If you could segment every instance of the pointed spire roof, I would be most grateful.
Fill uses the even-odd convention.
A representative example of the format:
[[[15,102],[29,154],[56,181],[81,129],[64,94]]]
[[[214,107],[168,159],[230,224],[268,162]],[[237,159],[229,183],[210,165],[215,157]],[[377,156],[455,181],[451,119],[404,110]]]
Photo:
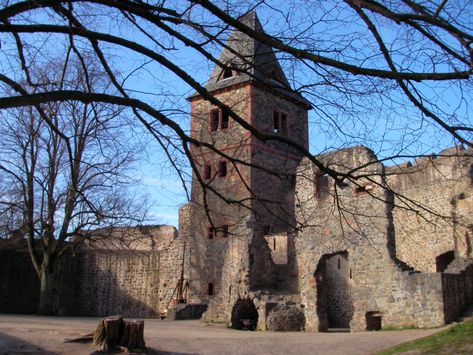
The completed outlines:
[[[252,77],[258,80],[276,79],[284,86],[289,88],[289,84],[279,64],[272,48],[265,44],[235,29],[234,29],[229,38],[224,49],[219,57],[219,61],[224,64],[233,69],[236,76],[244,76],[247,81]],[[262,26],[255,12],[249,12],[238,20],[257,32],[264,33]],[[222,75],[223,69],[217,64],[213,70],[207,85],[211,84],[215,84],[222,80]]]
[[[301,96],[292,90],[272,48],[265,44],[247,35],[236,29],[233,29],[219,58],[219,62],[227,66],[223,69],[220,65],[216,64],[205,86],[208,91],[213,91],[250,81],[255,81],[267,85],[273,89],[302,103],[310,107],[310,104]],[[255,12],[250,12],[239,18],[239,21],[246,25],[257,32],[264,33],[262,26]]]

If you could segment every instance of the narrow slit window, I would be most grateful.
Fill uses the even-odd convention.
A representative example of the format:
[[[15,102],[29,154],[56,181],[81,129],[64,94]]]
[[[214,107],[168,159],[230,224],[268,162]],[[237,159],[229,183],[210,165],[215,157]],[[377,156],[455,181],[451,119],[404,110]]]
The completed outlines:
[[[275,134],[279,133],[279,115],[278,111],[274,111],[273,116],[273,130]]]
[[[204,165],[204,171],[203,176],[204,174],[204,179],[209,180],[211,178],[212,170],[211,166],[209,164],[205,164],[207,165]]]
[[[209,296],[213,296],[214,294],[214,283],[210,282],[209,284],[208,282],[208,294]]]
[[[226,177],[227,175],[227,162],[225,161],[221,161],[219,164],[219,176],[222,177]]]

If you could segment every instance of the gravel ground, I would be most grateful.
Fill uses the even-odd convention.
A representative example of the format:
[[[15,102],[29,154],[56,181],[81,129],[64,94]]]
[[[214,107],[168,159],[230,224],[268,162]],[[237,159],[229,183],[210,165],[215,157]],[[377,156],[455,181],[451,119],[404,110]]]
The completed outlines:
[[[155,354],[297,354],[328,354],[332,355],[343,354],[369,354],[397,344],[433,334],[442,329],[344,333],[264,332],[246,332],[229,329],[222,325],[213,325],[203,324],[198,321],[173,321],[145,319],[145,339],[148,353]],[[78,337],[94,330],[99,318],[58,317],[47,317],[0,314],[0,354],[90,354],[98,349],[90,343],[64,343],[64,339]]]

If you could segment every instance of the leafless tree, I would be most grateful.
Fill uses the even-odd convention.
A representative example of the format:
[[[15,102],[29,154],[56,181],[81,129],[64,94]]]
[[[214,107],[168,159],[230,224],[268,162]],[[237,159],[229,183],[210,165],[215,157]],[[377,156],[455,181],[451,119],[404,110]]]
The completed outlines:
[[[61,258],[66,252],[76,249],[90,228],[142,221],[144,209],[138,208],[135,202],[126,195],[131,182],[130,167],[136,155],[133,139],[122,108],[99,102],[84,103],[76,100],[64,102],[46,102],[35,107],[29,106],[1,112],[0,174],[2,181],[2,197],[0,201],[0,214],[5,222],[1,227],[7,231],[15,231],[27,237],[29,254],[40,281],[40,298],[38,312],[42,314],[52,314],[55,273]],[[94,64],[81,57],[82,61],[72,57],[66,62],[49,62],[46,66],[31,68],[31,78],[36,83],[34,87],[23,85],[38,94],[44,91],[73,89],[88,92],[92,88],[100,91],[103,87],[102,77]]]
[[[285,1],[277,2],[255,1],[158,1],[153,3],[127,0],[54,1],[50,0],[12,2],[3,0],[0,12],[0,32],[4,33],[1,56],[2,62],[0,109],[28,107],[45,116],[43,104],[72,101],[127,107],[158,141],[183,183],[187,179],[186,172],[173,159],[177,153],[187,157],[195,178],[204,188],[232,203],[245,205],[244,201],[232,200],[222,195],[203,179],[201,169],[193,162],[190,147],[208,149],[237,165],[246,163],[228,155],[210,142],[191,134],[174,108],[176,101],[173,95],[153,95],[157,93],[171,92],[172,80],[178,80],[186,87],[187,93],[195,92],[229,116],[262,143],[279,142],[306,156],[323,172],[329,174],[338,184],[357,179],[356,171],[330,167],[315,157],[322,150],[357,143],[367,144],[386,160],[405,159],[427,154],[445,141],[472,146],[471,101],[471,76],[473,68],[472,30],[473,4],[467,0],[435,1],[391,0],[382,3],[370,0]],[[217,65],[224,69],[228,64],[218,60],[230,32],[235,29],[273,48],[290,77],[290,86],[309,100],[313,109],[311,119],[315,132],[325,132],[328,141],[311,149],[282,135],[260,131],[212,94],[202,83],[208,71],[199,69]],[[31,64],[47,60],[56,50],[57,44],[73,53],[91,52],[107,76],[110,85],[103,91],[50,87],[40,93],[30,89],[36,86],[30,71]],[[268,34],[250,27],[237,19],[250,10],[266,14]],[[232,68],[264,86],[264,81],[249,70],[248,58],[241,57],[242,65]],[[152,89],[144,89],[131,83],[134,78],[148,78]],[[52,131],[61,134],[61,128],[51,120],[45,120]],[[184,64],[193,58],[194,68]]]
[[[179,121],[169,114],[169,104],[159,106],[128,89],[123,77],[117,77],[113,70],[124,57],[139,64],[127,69],[130,75],[147,75],[157,80],[154,70],[170,73],[217,106],[229,111],[232,118],[262,141],[284,141],[284,137],[259,132],[209,93],[199,81],[203,79],[184,68],[177,54],[186,46],[202,62],[224,66],[216,54],[225,44],[229,31],[235,28],[274,48],[287,67],[292,67],[292,85],[310,100],[316,113],[312,117],[318,130],[338,139],[329,140],[325,147],[356,142],[366,143],[387,158],[414,155],[428,151],[429,137],[434,135],[436,141],[451,137],[457,143],[470,145],[472,131],[468,103],[471,98],[472,43],[471,24],[472,3],[465,1],[435,1],[427,3],[408,0],[389,1],[383,4],[373,1],[289,1],[279,8],[263,1],[224,1],[217,3],[207,1],[159,2],[122,1],[39,1],[3,2],[0,31],[8,34],[3,41],[3,58],[7,59],[1,79],[5,87],[12,86],[19,76],[29,79],[28,68],[32,63],[53,50],[51,43],[60,43],[77,51],[91,49],[107,73],[116,93],[73,90],[50,90],[46,93],[22,92],[3,96],[0,107],[7,108],[58,100],[80,100],[86,102],[102,102],[131,107],[139,119],[167,147],[174,147],[189,156],[188,144],[201,145],[205,143],[192,139]],[[270,13],[275,20],[271,23],[272,35],[256,31],[238,21],[238,17],[250,10]],[[309,151],[295,142],[286,142],[313,159],[317,163]],[[106,56],[106,52],[121,53],[113,60]],[[339,180],[346,177],[334,171],[327,171]],[[454,102],[446,102],[446,90]],[[408,116],[409,126],[401,117]],[[100,25],[90,19],[101,19]],[[7,69],[15,75],[5,74]]]

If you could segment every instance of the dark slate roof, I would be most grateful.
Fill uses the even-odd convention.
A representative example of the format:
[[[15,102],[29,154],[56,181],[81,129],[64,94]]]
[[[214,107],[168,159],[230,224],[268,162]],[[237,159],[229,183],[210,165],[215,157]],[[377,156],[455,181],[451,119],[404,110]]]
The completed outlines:
[[[272,48],[265,44],[243,33],[234,28],[219,58],[220,62],[229,66],[233,69],[234,76],[224,79],[221,78],[223,70],[221,66],[216,64],[207,83],[203,86],[210,92],[250,81],[258,82],[283,95],[296,100],[305,105],[310,106],[310,103],[299,94],[292,90]],[[239,18],[239,21],[258,32],[264,32],[261,24],[255,12],[250,12]],[[200,95],[195,93],[190,96],[190,98]],[[276,73],[277,81],[275,78]]]

